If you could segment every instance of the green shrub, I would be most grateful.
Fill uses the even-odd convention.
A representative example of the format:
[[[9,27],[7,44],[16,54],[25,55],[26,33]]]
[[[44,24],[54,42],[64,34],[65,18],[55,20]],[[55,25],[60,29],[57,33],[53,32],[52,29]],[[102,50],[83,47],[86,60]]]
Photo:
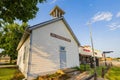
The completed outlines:
[[[79,66],[73,68],[80,71],[87,71],[91,69],[89,64],[83,65],[85,64],[82,64]]]

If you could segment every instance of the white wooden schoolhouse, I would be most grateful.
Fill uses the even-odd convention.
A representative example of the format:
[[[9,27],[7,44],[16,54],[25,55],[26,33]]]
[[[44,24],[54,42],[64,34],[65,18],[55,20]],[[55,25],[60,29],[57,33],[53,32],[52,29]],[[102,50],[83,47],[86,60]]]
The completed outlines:
[[[44,22],[30,27],[27,27],[20,42],[19,43],[18,48],[17,46],[18,54],[17,65],[18,65],[21,72],[25,75],[26,79],[30,80],[40,75],[43,75],[51,73],[56,71],[59,69],[71,68],[72,67],[79,66],[79,48],[80,44],[70,27],[68,23],[66,21],[63,16],[65,13],[64,11],[57,6],[50,12],[50,15],[54,18],[52,19]]]

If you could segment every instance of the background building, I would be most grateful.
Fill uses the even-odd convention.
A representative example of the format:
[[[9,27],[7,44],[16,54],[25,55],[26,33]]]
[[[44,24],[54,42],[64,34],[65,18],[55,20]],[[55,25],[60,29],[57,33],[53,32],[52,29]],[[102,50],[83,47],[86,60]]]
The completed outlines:
[[[87,45],[85,46],[80,46],[79,48],[79,52],[80,60],[81,64],[91,64],[92,67],[93,63],[93,55],[91,46]],[[101,57],[102,57],[102,52],[100,50],[94,49],[96,60],[96,65],[99,66],[99,62]]]

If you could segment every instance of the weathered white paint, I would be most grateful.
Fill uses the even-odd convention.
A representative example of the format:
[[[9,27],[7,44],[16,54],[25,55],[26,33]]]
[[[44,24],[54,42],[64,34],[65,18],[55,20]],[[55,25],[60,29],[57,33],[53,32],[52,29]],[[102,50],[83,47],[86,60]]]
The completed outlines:
[[[25,76],[26,77],[27,77],[28,63],[29,54],[30,42],[30,38],[29,36],[23,44],[21,48],[19,49],[18,54],[17,64],[19,67],[19,68],[21,71]],[[23,60],[24,52],[26,55],[25,63],[23,63]],[[25,50],[25,46],[26,48],[28,50]],[[25,51],[26,51],[27,52],[25,52]]]
[[[58,70],[59,68],[60,70],[60,49],[59,51],[60,46],[64,46],[66,49],[66,67],[64,68],[76,67],[74,66],[79,66],[79,53],[78,46],[76,42],[73,38],[69,31],[66,27],[66,26],[63,22],[62,20],[55,22],[48,25],[46,25],[43,27],[37,28],[33,30],[32,31],[32,43],[31,47],[32,55],[30,74],[31,75],[35,77],[39,75],[47,74],[47,73]],[[71,40],[71,42],[69,42],[59,39],[55,38],[50,36],[50,33],[54,33],[61,36],[65,37]]]

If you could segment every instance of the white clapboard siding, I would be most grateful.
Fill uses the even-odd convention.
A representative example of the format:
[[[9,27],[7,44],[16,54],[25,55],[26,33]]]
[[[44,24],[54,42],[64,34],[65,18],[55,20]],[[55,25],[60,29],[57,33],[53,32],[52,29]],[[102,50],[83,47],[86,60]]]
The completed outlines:
[[[66,49],[66,67],[64,68],[76,67],[74,66],[79,66],[79,57],[78,46],[76,42],[73,38],[69,31],[66,27],[66,26],[63,22],[62,20],[55,22],[48,25],[46,25],[42,27],[37,28],[33,30],[32,31],[32,38],[31,43],[32,41],[31,47],[32,45],[31,49],[32,59],[31,65],[30,74],[34,75],[32,76],[40,75],[48,73],[52,71],[55,71],[60,68],[60,54],[59,56],[60,51],[60,49],[59,51],[60,46],[64,46]],[[50,33],[54,33],[58,35],[62,36],[71,40],[71,42],[69,42],[59,39],[55,38],[50,36]]]
[[[18,53],[17,66],[18,64],[19,68],[23,74],[27,77],[28,63],[29,55],[30,41],[30,37],[28,37],[19,50]],[[23,64],[23,58],[25,51],[25,46],[28,50],[26,54],[25,64],[24,62]]]

